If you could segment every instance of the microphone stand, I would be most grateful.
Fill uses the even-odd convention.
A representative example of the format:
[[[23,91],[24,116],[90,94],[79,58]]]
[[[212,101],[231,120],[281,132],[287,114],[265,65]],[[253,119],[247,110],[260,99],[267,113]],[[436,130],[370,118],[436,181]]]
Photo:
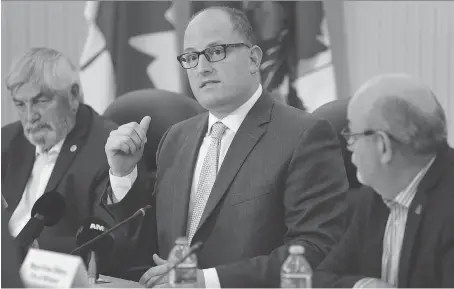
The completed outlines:
[[[146,206],[140,209],[131,216],[123,221],[114,226],[108,230],[99,235],[82,245],[74,249],[70,254],[74,255],[87,248],[91,245],[118,228],[119,227],[133,219],[139,216],[145,216],[147,210],[151,208],[152,208],[151,204]]]
[[[161,275],[153,282],[151,283],[149,288],[153,288],[156,284],[166,276],[168,275],[170,271],[174,269],[179,265],[182,263],[189,257],[193,254],[200,250],[202,248],[202,244],[201,242],[197,242],[194,246],[192,246],[187,254],[170,267]]]

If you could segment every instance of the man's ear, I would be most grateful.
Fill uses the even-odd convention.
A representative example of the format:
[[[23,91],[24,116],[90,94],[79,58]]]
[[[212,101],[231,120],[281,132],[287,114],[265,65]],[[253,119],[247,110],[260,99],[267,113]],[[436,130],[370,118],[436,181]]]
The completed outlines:
[[[250,62],[250,73],[253,74],[254,74],[260,71],[260,67],[263,55],[263,53],[260,47],[256,45],[254,45],[250,50],[249,56]]]
[[[73,111],[77,111],[78,105],[79,107],[80,97],[80,88],[79,84],[76,83],[71,86],[69,96],[69,102],[71,107]]]
[[[76,83],[74,83],[71,87],[70,92],[71,96],[75,98],[78,98],[80,92],[80,88],[78,84]]]
[[[389,137],[386,133],[379,131],[377,134],[379,138],[378,147],[379,151],[381,155],[381,163],[386,164],[390,162],[392,158],[393,154],[393,149],[390,138]]]

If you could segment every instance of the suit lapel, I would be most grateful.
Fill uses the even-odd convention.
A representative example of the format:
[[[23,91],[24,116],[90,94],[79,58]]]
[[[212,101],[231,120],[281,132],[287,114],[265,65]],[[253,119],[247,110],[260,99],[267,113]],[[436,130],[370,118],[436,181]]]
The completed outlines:
[[[177,157],[176,158],[179,162],[175,174],[175,178],[176,180],[173,192],[172,213],[172,224],[171,228],[173,228],[172,236],[172,240],[174,240],[178,237],[186,235],[186,229],[188,217],[189,203],[194,171],[199,149],[200,147],[208,126],[208,113],[199,119],[201,120],[197,123],[196,130],[189,132]]]
[[[76,125],[68,135],[61,149],[45,191],[45,192],[54,191],[58,188],[60,181],[63,177],[76,156],[86,142],[86,138],[89,132],[91,122],[92,124],[93,115],[88,107],[84,105],[80,105],[76,118]],[[60,194],[64,195],[67,193],[61,190]]]
[[[407,220],[399,264],[399,287],[408,287],[408,282],[409,274],[411,267],[413,254],[412,253],[415,241],[417,239],[417,235],[421,220],[423,216],[426,205],[431,192],[433,191],[446,170],[446,160],[450,159],[445,155],[448,151],[446,146],[443,151],[439,153],[419,185],[415,196],[410,206],[408,213]]]
[[[271,111],[273,106],[273,102],[269,96],[264,92],[255,105],[251,109],[238,130],[228,150],[220,169],[201,218],[197,230],[201,228],[222,198],[244,162],[251,151],[266,131],[266,126],[264,125],[270,121],[271,117]]]
[[[1,160],[4,161],[8,161],[8,167],[6,171],[6,175],[4,177],[5,187],[2,186],[2,192],[8,204],[8,213],[12,214],[21,200],[23,193],[33,167],[35,156],[35,148],[25,137],[21,131],[20,134],[12,141],[10,152],[11,154],[8,160]],[[23,129],[21,125],[19,129]]]

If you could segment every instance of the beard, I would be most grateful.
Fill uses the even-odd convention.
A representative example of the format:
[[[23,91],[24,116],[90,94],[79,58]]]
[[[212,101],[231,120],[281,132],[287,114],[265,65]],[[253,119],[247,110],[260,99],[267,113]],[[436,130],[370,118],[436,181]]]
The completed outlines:
[[[72,115],[68,115],[66,116],[59,116],[55,121],[51,121],[30,127],[24,129],[24,134],[26,138],[29,142],[35,146],[41,147],[43,150],[47,151],[68,135],[70,131],[71,131],[75,124],[75,117]]]

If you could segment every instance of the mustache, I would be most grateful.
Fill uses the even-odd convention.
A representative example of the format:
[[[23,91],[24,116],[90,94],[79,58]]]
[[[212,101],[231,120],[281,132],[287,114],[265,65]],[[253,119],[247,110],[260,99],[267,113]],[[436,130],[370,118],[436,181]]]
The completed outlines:
[[[44,129],[48,129],[52,130],[54,128],[48,123],[44,123],[42,124],[30,125],[25,128],[25,131],[28,133],[32,133],[39,130]]]

